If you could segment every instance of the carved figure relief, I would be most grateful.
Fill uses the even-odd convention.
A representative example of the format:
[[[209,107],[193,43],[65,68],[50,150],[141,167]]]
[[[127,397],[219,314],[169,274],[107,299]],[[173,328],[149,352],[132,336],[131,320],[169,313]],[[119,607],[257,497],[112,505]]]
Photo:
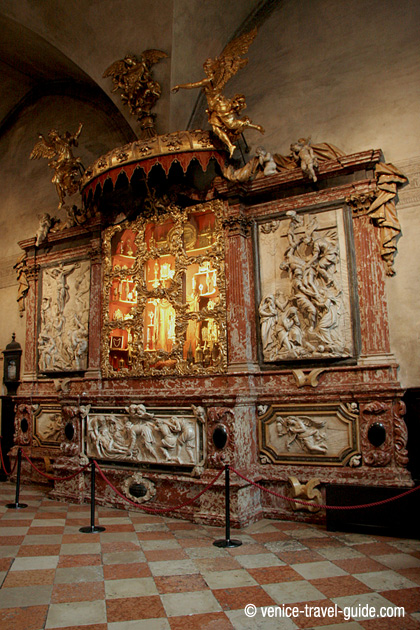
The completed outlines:
[[[58,447],[63,439],[63,426],[61,408],[59,407],[41,407],[41,406],[36,409],[33,416],[34,430],[33,440],[35,445],[42,446],[52,446]]]
[[[260,457],[261,463],[311,463],[344,465],[359,452],[358,439],[358,415],[354,406],[343,404],[303,405],[270,405],[259,419],[260,447]]]
[[[262,348],[264,360],[269,362],[283,360],[329,357],[347,357],[353,355],[353,347],[348,269],[342,211],[332,210],[315,215],[299,215],[293,211],[287,212],[287,219],[274,221],[259,226],[259,253],[261,273],[261,289],[262,297],[259,308]]]
[[[132,404],[123,410],[106,410],[96,409],[90,410],[86,420],[86,452],[88,456],[106,460],[191,466],[196,466],[202,461],[204,449],[203,436],[203,423],[191,408],[182,408],[175,410],[161,410],[149,411],[141,404]]]
[[[40,330],[38,338],[39,370],[43,372],[66,371],[77,371],[86,369],[87,363],[90,278],[90,264],[87,260],[75,263],[61,263],[56,267],[44,268],[42,278],[42,297],[40,311]]]
[[[326,426],[326,420],[319,420],[306,416],[296,416],[292,415],[285,417],[278,416],[276,423],[278,436],[280,438],[285,437],[285,447],[287,451],[291,450],[294,443],[298,446],[298,450],[305,451],[309,453],[320,453],[325,454],[328,449],[326,432],[321,430]]]

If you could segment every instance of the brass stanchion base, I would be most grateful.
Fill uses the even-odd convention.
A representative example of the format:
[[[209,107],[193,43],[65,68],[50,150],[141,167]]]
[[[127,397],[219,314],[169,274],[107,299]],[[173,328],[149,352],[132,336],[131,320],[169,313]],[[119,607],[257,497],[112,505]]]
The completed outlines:
[[[235,539],[221,539],[223,540],[218,540],[213,542],[213,545],[220,548],[228,548],[237,547],[242,545],[242,541]]]
[[[79,529],[79,531],[83,533],[94,533],[101,532],[106,530],[106,528],[101,526],[86,526]]]

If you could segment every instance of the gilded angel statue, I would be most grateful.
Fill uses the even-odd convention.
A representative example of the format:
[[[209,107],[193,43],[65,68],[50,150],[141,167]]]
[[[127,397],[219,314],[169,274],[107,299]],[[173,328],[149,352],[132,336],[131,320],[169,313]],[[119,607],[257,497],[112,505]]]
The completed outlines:
[[[238,94],[229,99],[223,95],[222,91],[229,79],[248,63],[248,58],[242,59],[241,56],[247,53],[249,47],[257,34],[256,28],[250,32],[238,37],[226,46],[220,56],[213,59],[209,58],[204,62],[203,66],[206,77],[196,82],[177,85],[172,88],[172,92],[176,92],[181,88],[189,89],[202,88],[207,100],[208,107],[206,111],[208,115],[208,120],[214,132],[228,148],[231,158],[235,149],[235,142],[245,129],[252,128],[264,133],[263,127],[252,123],[248,116],[238,117],[246,105],[244,95]]]
[[[154,49],[149,49],[142,52],[140,56],[126,55],[124,59],[113,62],[104,72],[103,77],[111,77],[114,84],[113,92],[119,91],[122,100],[129,108],[131,114],[136,116],[141,125],[144,135],[150,137],[155,136],[154,121],[155,115],[151,114],[151,110],[161,95],[161,86],[152,78],[151,69],[153,65],[168,55],[162,51]]]
[[[40,133],[39,138],[30,155],[30,159],[34,159],[45,158],[49,159],[48,166],[55,172],[51,182],[55,184],[60,203],[59,202],[59,209],[63,207],[66,195],[73,195],[79,191],[79,177],[84,171],[80,158],[73,157],[72,146],[78,146],[78,140],[83,126],[81,122],[75,134],[66,132],[62,137],[56,129],[50,130],[46,138]]]

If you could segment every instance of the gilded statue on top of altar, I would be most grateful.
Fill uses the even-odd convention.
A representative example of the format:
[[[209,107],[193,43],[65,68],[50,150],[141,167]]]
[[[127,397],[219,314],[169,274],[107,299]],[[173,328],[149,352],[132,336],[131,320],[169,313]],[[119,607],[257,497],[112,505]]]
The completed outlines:
[[[127,55],[122,59],[111,64],[103,74],[104,78],[111,77],[114,84],[113,92],[119,91],[122,100],[129,108],[131,114],[136,116],[141,125],[143,138],[156,136],[154,125],[155,114],[150,113],[152,108],[161,96],[161,85],[152,78],[151,67],[160,60],[167,57],[167,53],[154,49],[147,49],[138,57],[131,55]]]
[[[55,185],[60,202],[58,208],[62,208],[65,203],[65,197],[79,192],[79,183],[80,177],[84,170],[80,158],[73,155],[72,146],[78,146],[78,140],[83,126],[80,122],[77,131],[73,134],[66,132],[63,136],[55,129],[50,130],[46,138],[43,134],[39,134],[39,138],[30,155],[30,159],[49,158],[48,166],[55,172],[52,181]]]
[[[231,158],[236,148],[235,143],[245,129],[254,129],[264,134],[263,126],[252,123],[248,116],[238,117],[246,107],[245,98],[243,94],[236,94],[231,99],[223,95],[222,91],[226,84],[239,70],[247,65],[249,59],[242,59],[241,56],[247,53],[249,47],[257,33],[256,27],[252,31],[236,38],[226,46],[220,56],[213,59],[209,58],[204,62],[203,67],[206,77],[199,81],[176,85],[171,90],[175,92],[182,88],[188,89],[201,88],[206,96],[208,107],[206,111],[208,115],[208,119],[213,131],[227,147]]]

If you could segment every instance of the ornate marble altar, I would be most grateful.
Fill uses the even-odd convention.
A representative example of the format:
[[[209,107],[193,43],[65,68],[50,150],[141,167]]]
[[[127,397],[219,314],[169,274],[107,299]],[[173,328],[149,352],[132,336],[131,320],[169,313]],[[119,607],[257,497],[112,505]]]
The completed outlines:
[[[224,178],[225,153],[205,131],[158,136],[112,151],[86,170],[81,184],[86,207],[82,219],[39,238],[22,240],[24,272],[27,331],[24,376],[16,397],[15,445],[25,446],[32,459],[61,479],[54,482],[52,496],[81,502],[89,499],[89,472],[70,480],[62,479],[93,457],[120,492],[134,501],[160,507],[176,506],[195,496],[226,462],[265,487],[284,494],[310,492],[320,503],[329,482],[351,485],[411,486],[412,480],[406,469],[406,429],[396,362],[390,351],[384,276],[392,271],[394,232],[384,218],[393,196],[381,201],[382,154],[375,150],[316,161],[316,178],[298,162],[275,171],[257,158],[247,175],[234,169]],[[232,474],[232,523],[245,524],[263,516],[323,520],[325,511],[295,511],[288,502],[263,493]],[[177,512],[178,516],[211,523],[224,522],[224,483],[220,480],[197,501]],[[97,502],[128,505],[98,479]],[[26,474],[41,482],[41,478],[25,464]]]

